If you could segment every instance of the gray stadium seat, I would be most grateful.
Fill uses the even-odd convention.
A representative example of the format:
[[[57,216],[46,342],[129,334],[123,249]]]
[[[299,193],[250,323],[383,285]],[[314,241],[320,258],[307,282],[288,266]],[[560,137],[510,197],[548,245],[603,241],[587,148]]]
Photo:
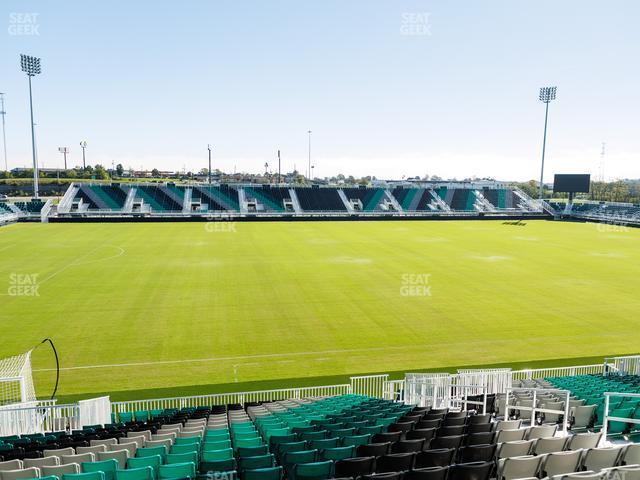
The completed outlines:
[[[63,474],[76,474],[80,473],[80,465],[76,463],[70,463],[70,464],[54,466],[44,466],[40,468],[42,476],[49,476],[54,475],[61,479]]]
[[[101,451],[107,451],[107,446],[105,445],[94,445],[96,446],[82,447],[76,447],[76,454],[92,453],[94,454]]]
[[[32,467],[28,468],[15,470],[4,471],[0,471],[0,479],[3,480],[31,479],[40,477],[40,470],[36,467]]]
[[[542,459],[542,457],[528,455],[526,456],[512,457],[501,460],[498,470],[498,480],[512,480],[530,477],[537,477]]]
[[[602,433],[581,433],[575,434],[570,438],[567,449],[571,450],[596,448],[601,438]]]
[[[582,451],[578,450],[568,451],[550,453],[545,456],[542,466],[542,473],[546,476],[552,476],[571,473],[578,471],[581,463]]]
[[[618,447],[590,448],[584,454],[582,458],[582,465],[585,470],[591,470],[596,471],[617,466],[624,447]]]
[[[23,460],[24,466],[23,468],[37,467],[39,468],[43,466],[56,466],[60,464],[60,460],[58,456],[46,456],[42,458],[26,458]]]
[[[563,451],[566,449],[569,437],[552,437],[550,438],[540,438],[535,441],[535,445],[533,451],[536,455],[540,455],[555,452]]]

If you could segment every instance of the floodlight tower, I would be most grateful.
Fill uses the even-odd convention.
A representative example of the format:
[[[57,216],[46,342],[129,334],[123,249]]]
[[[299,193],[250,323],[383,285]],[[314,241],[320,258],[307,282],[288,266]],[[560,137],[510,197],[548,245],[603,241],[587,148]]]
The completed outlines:
[[[212,181],[212,176],[211,167],[212,169],[211,158],[212,147],[209,143],[207,146],[208,152],[208,184],[211,185]]]
[[[58,151],[63,154],[64,160],[64,169],[66,172],[67,168],[67,155],[69,152],[69,151],[68,147],[60,147],[59,146]]]
[[[546,143],[546,138],[548,117],[549,105],[551,101],[556,99],[557,86],[551,87],[544,87],[540,88],[539,100],[545,103],[545,116],[544,131],[542,151],[542,155],[541,172],[539,190],[539,197],[541,201],[543,198],[543,184],[544,166]]]
[[[37,57],[22,54],[20,55],[22,71],[26,73],[28,78],[29,86],[30,113],[31,121],[32,152],[34,171],[34,198],[39,198],[38,179],[38,168],[36,156],[36,147],[34,125],[32,93],[32,83],[31,79],[32,77],[41,73],[41,59]]]
[[[7,152],[6,141],[5,120],[6,110],[5,112],[4,97],[5,94],[0,92],[0,115],[2,115],[2,125],[3,145],[4,157],[5,169],[8,173],[8,167]]]
[[[86,152],[85,152],[87,145],[87,141],[83,140],[84,141],[81,141],[79,145],[81,146],[82,150],[83,166],[83,170],[86,170]]]
[[[311,137],[312,131],[308,129],[308,173],[307,171],[309,179],[311,176]]]

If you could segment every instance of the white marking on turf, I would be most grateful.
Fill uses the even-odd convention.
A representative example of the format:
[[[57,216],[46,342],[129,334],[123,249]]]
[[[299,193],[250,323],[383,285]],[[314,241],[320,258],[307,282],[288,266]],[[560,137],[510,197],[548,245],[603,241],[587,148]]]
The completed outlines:
[[[419,237],[415,239],[417,240],[416,241],[428,243],[434,243],[445,242],[450,241],[446,238],[440,237]]]
[[[356,264],[360,265],[365,264],[369,264],[373,263],[373,260],[369,258],[361,258],[346,256],[339,257],[334,257],[329,259],[329,263],[346,264]]]
[[[331,350],[319,351],[300,352],[265,354],[239,356],[217,357],[197,359],[166,360],[147,362],[142,362],[111,364],[91,365],[68,367],[61,367],[60,370],[78,370],[108,368],[117,368],[158,365],[194,363],[201,363],[217,361],[231,361],[235,360],[252,359],[305,356],[336,354],[353,353],[375,351],[384,351],[394,349],[406,349],[408,346],[390,346],[386,347],[374,347],[354,349]],[[55,371],[53,367],[43,369],[33,369],[38,372]]]
[[[15,245],[16,244],[12,244],[8,245],[2,248],[0,248],[0,252],[1,252],[10,248],[14,247]]]
[[[91,250],[85,254],[81,255],[74,260],[51,274],[37,284],[41,285],[45,283],[64,271],[71,267],[76,266],[83,265],[82,260],[88,257],[97,251],[101,248],[109,245],[102,244]],[[91,261],[86,263],[92,263]],[[120,248],[119,246],[115,248]],[[103,258],[99,260],[104,260]],[[121,252],[124,253],[124,250]]]
[[[120,251],[116,254],[108,257],[91,260],[84,262],[75,263],[74,266],[79,266],[109,260],[113,260],[122,256],[125,254],[125,250],[121,247],[114,246],[112,245],[107,246],[110,247],[118,249]]]
[[[514,239],[526,241],[537,241],[540,240],[536,237],[517,236],[516,236],[515,235]]]
[[[592,256],[600,257],[613,258],[626,258],[626,255],[620,253],[614,252],[590,252],[589,255]]]
[[[285,357],[292,357],[322,355],[335,355],[349,353],[360,353],[378,351],[400,350],[405,352],[409,349],[421,349],[433,347],[433,345],[410,344],[412,345],[404,345],[350,349],[281,353],[220,357],[197,359],[166,360],[147,362],[93,365],[68,367],[61,367],[61,371],[83,370],[107,368],[118,368],[192,363],[202,363],[218,361],[251,360]],[[485,340],[475,340],[474,345],[479,349],[485,349],[481,344],[490,344],[494,346],[498,344],[509,345],[519,341],[512,339],[487,339]],[[567,335],[553,337],[557,340],[562,339],[574,341],[578,339],[595,338],[591,333],[586,335]],[[617,332],[613,333],[600,333],[599,337],[605,336],[618,338],[622,336],[629,335],[635,332]],[[446,346],[463,345],[469,348],[469,344],[462,342],[446,342],[436,345],[441,347]],[[243,362],[232,365],[235,370],[238,366],[255,365],[260,365],[260,362]],[[543,336],[541,337],[529,337],[527,341],[548,341],[549,337]],[[55,368],[46,368],[42,369],[33,369],[32,372],[46,372],[55,371]],[[321,360],[328,359],[324,356]]]
[[[494,255],[492,256],[471,256],[471,258],[478,260],[489,262],[495,262],[507,260],[509,260],[513,257],[505,256]]]

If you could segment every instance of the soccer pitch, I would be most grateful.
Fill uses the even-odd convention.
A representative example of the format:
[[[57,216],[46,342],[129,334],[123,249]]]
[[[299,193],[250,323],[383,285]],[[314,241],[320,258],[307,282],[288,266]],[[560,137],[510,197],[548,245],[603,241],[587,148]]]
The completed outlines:
[[[546,360],[566,359],[569,365],[584,357],[637,353],[640,336],[638,277],[640,270],[640,229],[623,230],[595,224],[529,221],[522,227],[498,221],[231,222],[223,227],[202,223],[18,224],[0,228],[0,356],[17,355],[50,336],[56,344],[62,368],[58,393],[63,399],[109,392],[114,400],[310,384],[332,384],[351,374],[410,371],[513,362],[534,366]],[[33,354],[34,377],[40,396],[50,395],[55,376],[53,355],[42,347]],[[36,289],[17,288],[35,278]]]

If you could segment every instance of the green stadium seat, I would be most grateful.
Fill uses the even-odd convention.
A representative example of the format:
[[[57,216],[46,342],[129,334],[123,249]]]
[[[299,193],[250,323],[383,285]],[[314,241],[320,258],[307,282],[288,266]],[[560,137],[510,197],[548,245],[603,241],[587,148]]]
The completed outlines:
[[[196,475],[196,467],[194,463],[184,463],[180,464],[162,465],[159,468],[159,480],[182,479],[194,479]]]
[[[165,464],[187,463],[191,462],[197,465],[198,463],[198,452],[189,452],[187,453],[174,453],[176,454],[171,453],[166,456],[165,460]],[[231,449],[228,450],[232,451]]]
[[[234,458],[233,449],[229,448],[228,449],[216,450],[208,450],[202,452],[202,462],[210,462],[222,460],[226,460]]]
[[[155,480],[155,475],[153,467],[142,467],[140,468],[136,468],[116,471],[116,480]]]
[[[268,454],[264,455],[249,457],[243,457],[239,459],[238,464],[239,469],[241,472],[245,470],[252,469],[269,468],[275,466],[275,456],[272,454]]]
[[[151,456],[139,457],[132,457],[127,460],[127,469],[136,469],[140,468],[151,467],[154,472],[154,476],[157,477],[159,470],[160,465],[163,463],[161,455],[149,455]]]
[[[293,470],[293,479],[298,480],[327,480],[332,477],[333,467],[333,461],[323,461],[321,462],[306,463],[300,464],[296,464]]]
[[[355,457],[356,451],[356,447],[352,445],[340,447],[330,448],[326,448],[320,452],[320,460],[333,460],[334,462],[343,459]]]
[[[81,463],[81,469],[82,473],[103,472],[105,476],[105,480],[115,480],[115,474],[119,467],[118,461],[114,459],[110,459],[106,460],[93,462],[85,462]]]
[[[281,466],[276,467],[246,470],[242,473],[242,480],[282,480],[283,476],[283,470]]]
[[[93,472],[74,474],[63,474],[61,480],[105,480],[105,474],[101,471],[97,471]]]
[[[165,446],[156,446],[158,447],[140,448],[136,449],[136,457],[140,457],[155,456],[159,455],[162,459],[166,458],[167,450]]]

